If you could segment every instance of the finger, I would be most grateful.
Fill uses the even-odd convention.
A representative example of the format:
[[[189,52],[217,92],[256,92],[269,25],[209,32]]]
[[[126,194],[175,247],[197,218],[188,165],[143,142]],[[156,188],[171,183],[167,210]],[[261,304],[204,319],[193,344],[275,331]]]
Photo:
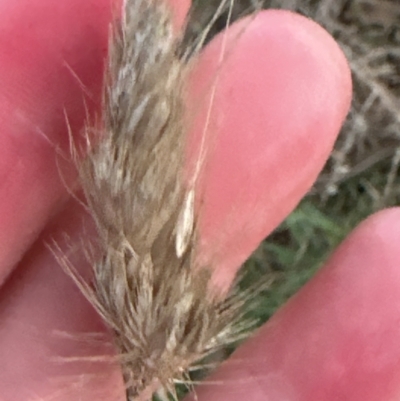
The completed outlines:
[[[60,172],[57,166],[55,151],[59,146],[66,150],[68,141],[66,117],[73,131],[79,131],[85,117],[84,101],[91,110],[99,104],[103,61],[106,55],[107,25],[111,17],[110,1],[87,1],[73,0],[68,2],[45,0],[37,1],[23,0],[18,2],[12,1],[2,1],[0,14],[2,30],[0,77],[0,115],[2,130],[0,153],[0,174],[3,183],[0,196],[0,282],[20,258],[50,217],[67,198],[67,191],[60,179]],[[62,172],[68,183],[71,172],[65,168]]]
[[[25,386],[16,388],[12,386],[6,388],[11,399],[24,398],[27,393],[35,393],[44,397],[54,394],[60,394],[58,399],[70,399],[71,393],[65,392],[65,386],[58,392],[55,379],[61,377],[70,377],[72,383],[77,374],[87,378],[81,365],[66,365],[60,364],[57,369],[50,363],[53,355],[84,355],[88,352],[86,344],[74,344],[73,348],[71,343],[62,339],[55,340],[53,334],[55,329],[59,331],[65,330],[68,325],[78,331],[80,327],[83,333],[98,330],[99,322],[95,314],[90,315],[88,307],[82,299],[77,298],[76,290],[72,283],[64,284],[69,279],[60,271],[59,267],[45,249],[39,245],[37,256],[28,255],[10,281],[1,303],[2,307],[2,321],[6,322],[4,331],[0,332],[0,346],[18,353],[18,344],[25,344],[29,349],[29,353],[21,353],[20,359],[25,354],[29,356],[25,359],[24,367]],[[113,383],[103,381],[103,374],[96,379],[96,375],[88,377],[94,377],[93,385],[82,386],[70,391],[76,391],[81,399],[93,399],[97,394],[96,389],[101,392],[104,387],[111,389],[118,394],[123,393],[120,378],[116,376],[111,368],[111,373],[108,377]],[[287,175],[283,170],[277,181],[272,173],[263,178],[263,184],[267,190],[280,185],[289,179],[294,181],[298,179],[305,180],[305,176]],[[204,55],[203,67],[209,73],[196,77],[202,79],[205,86],[216,73],[216,69],[208,68],[208,63],[216,68],[217,63],[213,60],[213,56],[218,59],[220,53],[209,51]],[[80,226],[64,226],[70,217],[75,215],[76,211],[67,209],[63,218],[61,215],[60,231],[67,230],[71,237],[79,237]],[[258,74],[257,82],[261,82],[265,79],[272,79],[264,72],[268,70],[269,60],[261,58],[254,61],[263,64],[253,72]],[[278,146],[274,149],[279,153],[272,160],[271,169],[280,167],[278,160],[287,161],[287,146]],[[236,120],[237,125],[243,124],[243,129],[247,129],[247,118],[253,120],[263,115],[260,109],[254,108],[257,112],[253,117],[250,109],[243,115],[243,119]],[[259,144],[263,144],[265,139],[265,124],[255,125],[253,130],[255,137]],[[289,144],[291,134],[296,143],[309,142],[307,134],[297,138],[297,131],[290,130],[284,131]],[[24,321],[27,327],[34,327],[40,335],[34,339],[29,331],[19,330],[17,321]],[[269,95],[276,96],[271,90],[267,96],[262,92],[257,92],[259,97],[252,98],[256,104],[268,104],[267,100]],[[239,75],[231,74],[223,84],[232,86],[232,82],[237,82],[242,78],[240,69],[233,70]],[[265,157],[254,165],[253,175],[259,170],[264,171],[263,163],[269,164],[272,159]],[[270,115],[272,127],[277,126],[278,122],[286,123],[278,113]],[[218,111],[223,115],[224,111],[231,113],[232,109],[227,101],[223,102],[221,97],[219,107],[224,107]],[[252,35],[255,42],[265,43],[265,38],[255,29]],[[9,376],[8,384],[16,381],[15,377],[17,371],[6,372]],[[278,14],[273,18],[282,19],[282,24],[286,25],[287,14]],[[327,152],[325,148],[317,143],[315,147],[315,153]],[[218,127],[223,133],[228,120],[224,120]],[[107,375],[107,369],[103,367],[92,367],[92,369],[101,371]],[[248,57],[252,56],[253,49],[244,47],[242,51],[249,51]],[[53,228],[48,235],[57,236],[57,229]],[[284,39],[289,42],[295,38],[287,34]],[[269,137],[272,146],[279,137]],[[280,71],[279,62],[277,61],[275,73]],[[74,260],[74,266],[80,266],[80,260]],[[14,356],[8,353],[4,363]],[[310,154],[305,151],[304,156],[306,162]],[[221,187],[229,191],[229,186],[225,186],[221,181]],[[267,178],[273,178],[274,183],[268,184]],[[28,372],[35,371],[35,377],[30,377]],[[241,243],[242,238],[236,238],[236,245]],[[62,291],[56,286],[51,283],[60,283]],[[283,191],[277,193],[282,193],[289,199],[290,195]],[[300,195],[292,189],[294,198]],[[213,192],[214,196],[221,196],[221,192]],[[315,45],[310,34],[311,48]],[[305,119],[304,123],[309,127],[311,123]],[[273,218],[275,210],[271,208],[271,218]],[[224,91],[225,96],[230,96],[230,91]],[[282,56],[281,61],[286,63],[287,59]],[[343,97],[347,99],[348,95],[343,91]],[[241,130],[237,128],[234,132],[240,134]],[[306,92],[307,96],[313,98],[311,93]],[[314,115],[308,115],[308,118],[315,119]],[[278,121],[274,122],[275,115],[279,117]],[[345,103],[342,98],[335,101]],[[48,342],[52,344],[51,348],[47,347]],[[280,76],[275,74],[275,78],[279,80]],[[218,147],[214,146],[215,151],[218,152]],[[68,251],[66,245],[63,251]],[[12,295],[18,293],[18,298]],[[65,302],[71,299],[75,302]],[[12,317],[18,315],[18,320]],[[64,368],[67,373],[63,376]],[[35,340],[35,347],[31,342]],[[227,158],[231,157],[229,151]],[[326,68],[324,63],[321,67]],[[333,132],[332,137],[337,134]],[[246,92],[243,86],[242,90]],[[298,29],[295,24],[294,28]],[[290,173],[294,172],[289,169]],[[240,210],[236,211],[240,214]]]
[[[62,159],[68,155],[68,123],[72,132],[78,137],[86,116],[97,110],[101,100],[101,87],[109,34],[109,24],[115,9],[116,0],[72,0],[64,1],[42,0],[5,0],[0,3],[0,20],[2,40],[0,44],[1,61],[0,68],[0,121],[2,129],[0,140],[0,179],[2,184],[0,188],[0,284],[33,242],[51,216],[59,210],[68,197],[68,187],[74,177],[74,168]],[[175,10],[177,24],[182,24],[190,1],[174,0],[172,4]]]
[[[0,387],[1,401],[25,400],[30,401],[59,401],[84,400],[113,401],[124,400],[122,378],[120,371],[110,359],[113,354],[113,347],[99,316],[83,296],[78,287],[62,268],[59,260],[56,260],[49,248],[57,244],[73,266],[79,270],[79,274],[88,279],[89,267],[82,252],[79,240],[74,243],[70,237],[82,238],[82,232],[89,236],[92,228],[84,219],[85,215],[75,201],[59,218],[42,233],[40,239],[25,256],[22,262],[6,282],[0,292],[0,318],[3,326],[0,332],[0,353],[3,367],[0,377]],[[97,358],[101,362],[92,362]]]
[[[395,399],[400,392],[400,348],[398,343],[400,314],[400,254],[398,245],[400,240],[400,208],[380,212],[363,222],[343,243],[322,270],[273,317],[250,341],[240,348],[226,364],[210,379],[211,385],[199,386],[197,393],[199,401],[229,400],[233,401],[246,399],[275,401],[286,400],[307,401],[314,399],[330,401],[337,400],[368,401],[387,401]]]
[[[217,266],[216,281],[230,283],[238,268],[258,245],[288,214],[311,187],[327,159],[349,108],[351,93],[351,76],[345,57],[331,36],[314,22],[295,14],[283,11],[266,11],[235,24],[226,34],[221,34],[205,51],[195,71],[192,89],[192,107],[197,114],[191,152],[198,152],[203,135],[208,135],[209,148],[199,192],[201,244],[200,252],[206,265]],[[205,88],[210,92],[201,112],[196,111],[198,100],[204,95]]]

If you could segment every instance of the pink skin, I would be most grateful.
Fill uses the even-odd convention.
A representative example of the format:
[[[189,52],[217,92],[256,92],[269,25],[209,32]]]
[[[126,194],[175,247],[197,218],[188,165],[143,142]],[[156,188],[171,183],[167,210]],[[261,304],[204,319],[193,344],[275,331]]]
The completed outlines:
[[[210,123],[205,126],[208,133],[209,151],[203,174],[200,178],[201,226],[202,237],[201,252],[205,261],[217,266],[216,281],[231,281],[236,270],[257,246],[282,220],[294,207],[312,185],[329,155],[349,105],[351,84],[347,64],[339,48],[325,31],[314,23],[295,14],[270,11],[244,20],[232,26],[227,35],[220,35],[203,53],[194,73],[191,98],[200,99],[207,93],[215,93],[212,103]],[[206,112],[199,110],[196,115],[193,136],[195,142],[203,135]],[[225,41],[221,63],[218,58]],[[216,74],[220,63],[222,69]]]
[[[0,284],[19,261],[49,220],[62,206],[69,197],[65,185],[60,178],[60,172],[68,184],[74,176],[71,166],[65,166],[62,157],[55,158],[55,148],[60,148],[66,155],[68,141],[66,117],[73,133],[79,131],[87,114],[98,108],[101,95],[102,69],[105,62],[111,16],[119,8],[109,0],[78,0],[62,1],[42,0],[25,0],[17,1],[8,0],[0,2],[1,27],[0,100],[0,119],[2,130],[0,141],[0,190],[3,194],[0,198]],[[176,23],[181,25],[188,7],[188,1],[174,0]]]
[[[4,0],[0,6],[1,29],[0,116],[2,125],[0,167],[0,271],[3,279],[12,272],[0,291],[0,352],[2,367],[0,375],[0,401],[33,400],[123,400],[123,392],[119,369],[106,363],[66,362],[65,358],[108,354],[109,350],[104,345],[76,341],[76,334],[103,331],[101,322],[71,281],[60,269],[45,244],[54,237],[65,252],[69,252],[63,233],[77,240],[82,233],[83,212],[69,196],[60,178],[60,169],[68,183],[74,178],[73,169],[65,163],[57,169],[54,145],[65,148],[67,142],[66,115],[74,133],[79,131],[86,114],[83,103],[91,113],[98,107],[109,23],[112,14],[109,0],[19,0]],[[199,185],[203,256],[217,266],[215,277],[218,282],[226,283],[259,241],[285,217],[309,188],[327,158],[349,105],[351,85],[347,64],[334,41],[317,25],[301,17],[285,12],[264,12],[253,21],[232,27],[230,43],[235,44],[222,66],[221,74],[216,74],[221,36],[204,52],[193,73],[189,104],[195,118],[191,139],[196,148],[205,112],[196,105],[213,85],[213,77],[218,76],[210,132],[218,132],[217,139],[210,139],[212,152]],[[400,231],[398,210],[388,210],[366,221],[339,249],[325,268],[210,379],[219,384],[201,386],[198,390],[199,400],[286,400],[335,399],[356,401],[393,400],[399,393],[400,349],[397,345],[400,279],[397,267],[400,261],[398,247]],[[181,24],[188,4],[175,0],[176,24]],[[81,254],[75,252],[71,260],[85,274],[87,267]],[[50,226],[48,220],[62,209]],[[59,333],[72,334],[73,340]]]
[[[251,339],[238,350],[209,380],[209,385],[199,386],[197,393],[199,400],[303,401],[315,400],[334,401],[389,401],[398,400],[400,395],[400,254],[399,250],[400,236],[400,208],[383,211],[367,219],[344,241],[321,271],[300,291]]]

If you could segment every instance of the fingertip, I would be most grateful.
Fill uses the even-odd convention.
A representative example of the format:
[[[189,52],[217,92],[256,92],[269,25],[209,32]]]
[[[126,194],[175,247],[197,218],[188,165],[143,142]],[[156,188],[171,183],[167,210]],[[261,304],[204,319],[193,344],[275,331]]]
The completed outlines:
[[[121,0],[23,0],[19,1],[5,0],[0,3],[0,30],[2,37],[0,45],[1,60],[0,67],[0,119],[2,130],[0,141],[0,179],[2,183],[0,190],[0,286],[52,216],[57,213],[67,200],[76,175],[73,163],[64,163],[64,159],[69,157],[69,129],[74,136],[78,138],[88,116],[98,112],[102,97],[104,69],[106,62],[110,25]],[[177,26],[182,26],[189,6],[189,0],[171,0]]]
[[[391,401],[400,390],[398,378],[400,374],[400,347],[398,343],[400,314],[400,253],[398,244],[400,240],[400,208],[393,208],[375,214],[360,224],[340,246],[316,276],[307,284],[247,343],[238,350],[209,381],[220,382],[221,386],[205,386],[198,389],[198,400],[242,400],[246,396],[256,400],[261,399],[307,401],[311,399],[322,399],[328,401],[347,399],[354,401]]]
[[[8,0],[1,3],[0,12],[2,40],[0,47],[2,58],[0,69],[0,118],[2,129],[0,175],[2,182],[0,201],[0,283],[20,259],[52,215],[57,212],[68,197],[68,187],[74,179],[74,167],[63,160],[68,154],[68,124],[73,133],[78,135],[88,112],[96,109],[100,104],[104,61],[107,50],[108,27],[112,14],[111,0],[87,1],[73,0],[56,2],[49,0],[36,1],[24,0],[16,2]]]
[[[190,148],[195,153],[205,134],[209,147],[203,173],[199,180],[198,201],[200,213],[201,250],[205,263],[217,265],[219,278],[230,282],[237,269],[263,239],[291,211],[312,185],[327,159],[349,108],[351,93],[351,76],[345,57],[332,37],[313,21],[291,12],[274,10],[263,12],[234,24],[226,33],[222,33],[205,49],[194,69],[191,83],[192,109],[199,110],[199,99],[204,99],[203,108],[196,114]]]

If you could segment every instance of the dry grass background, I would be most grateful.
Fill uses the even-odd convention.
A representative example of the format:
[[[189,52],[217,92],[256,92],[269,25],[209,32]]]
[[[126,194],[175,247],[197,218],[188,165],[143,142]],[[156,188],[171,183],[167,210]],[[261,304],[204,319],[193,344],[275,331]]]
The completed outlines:
[[[331,156],[325,168],[311,192],[288,218],[259,248],[248,263],[249,277],[253,279],[272,271],[279,274],[279,278],[271,290],[265,296],[262,308],[255,312],[261,320],[265,320],[291,295],[307,281],[337,245],[363,218],[382,208],[400,203],[399,167],[400,159],[400,0],[267,0],[262,3],[262,8],[283,8],[297,11],[317,21],[336,38],[348,58],[353,72],[354,88],[352,108]],[[192,15],[191,31],[195,36],[214,15],[221,0],[196,0]],[[260,0],[236,0],[233,11],[234,19],[250,12],[260,5]],[[211,35],[225,28],[226,13],[219,17],[214,25]]]

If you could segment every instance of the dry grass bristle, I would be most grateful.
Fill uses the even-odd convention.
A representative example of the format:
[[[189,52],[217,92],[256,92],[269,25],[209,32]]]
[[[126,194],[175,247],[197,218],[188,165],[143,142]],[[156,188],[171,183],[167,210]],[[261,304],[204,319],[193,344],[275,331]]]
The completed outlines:
[[[247,295],[240,295],[235,290],[229,295],[215,292],[210,283],[212,266],[198,266],[196,253],[197,233],[193,202],[195,185],[185,183],[183,174],[186,128],[185,113],[183,105],[184,82],[189,68],[180,55],[181,41],[173,26],[169,10],[162,0],[126,0],[121,17],[113,26],[105,85],[103,113],[94,126],[88,124],[85,157],[79,168],[81,182],[89,208],[97,227],[98,241],[89,247],[96,249],[91,262],[94,273],[93,286],[88,285],[76,278],[77,283],[102,317],[113,334],[129,400],[148,400],[153,393],[174,395],[175,382],[189,383],[188,372],[191,366],[238,338],[249,329],[249,322],[243,323],[242,309],[247,300]]]

